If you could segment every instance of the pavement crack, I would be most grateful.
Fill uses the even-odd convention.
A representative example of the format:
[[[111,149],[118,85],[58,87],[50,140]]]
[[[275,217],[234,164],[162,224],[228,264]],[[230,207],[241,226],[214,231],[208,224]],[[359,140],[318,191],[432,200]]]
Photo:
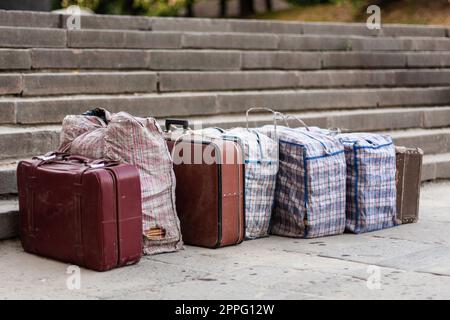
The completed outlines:
[[[425,274],[434,275],[432,276],[446,277],[450,278],[450,275],[449,274],[445,274],[437,272],[423,271],[413,271],[416,273]]]
[[[430,245],[434,245],[437,243],[433,242],[421,241],[407,239],[390,236],[384,236],[376,235],[372,235],[373,238],[376,238],[390,240],[404,241],[421,244]]]
[[[331,259],[343,261],[353,263],[360,264],[366,266],[376,266],[382,268],[386,268],[398,271],[405,272],[407,271],[402,269],[401,269],[387,265],[385,265],[378,263],[368,263],[350,259],[346,259],[337,257],[330,256],[319,254],[318,257]]]

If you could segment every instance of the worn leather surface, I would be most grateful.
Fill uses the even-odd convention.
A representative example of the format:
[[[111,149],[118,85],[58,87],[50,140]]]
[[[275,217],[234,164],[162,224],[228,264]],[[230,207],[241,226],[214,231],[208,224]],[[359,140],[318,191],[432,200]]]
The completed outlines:
[[[59,161],[58,163],[50,163],[37,166],[40,160],[19,162],[17,173],[19,198],[20,235],[23,247],[26,251],[99,271],[105,271],[116,267],[138,262],[142,252],[142,212],[139,175],[136,169],[129,165],[119,165],[106,168],[90,169],[86,171],[86,165],[80,163]]]
[[[420,149],[399,147],[396,150],[397,174],[397,223],[401,224],[417,222],[419,217],[419,205],[422,167],[423,153]]]
[[[198,164],[184,164],[173,165],[176,177],[176,203],[178,215],[180,219],[182,236],[186,244],[214,248],[237,244],[243,241],[244,235],[244,165],[242,159],[242,149],[235,141],[224,141],[224,143],[216,143],[209,141],[202,142],[200,138],[193,141],[177,141],[177,147],[181,148],[179,155],[183,157],[183,152],[189,148],[194,155],[194,147],[201,148],[202,152],[212,147],[211,157],[221,160],[211,164],[205,163],[204,159]],[[174,140],[168,140],[169,149],[173,150]],[[225,163],[224,159],[233,159]]]

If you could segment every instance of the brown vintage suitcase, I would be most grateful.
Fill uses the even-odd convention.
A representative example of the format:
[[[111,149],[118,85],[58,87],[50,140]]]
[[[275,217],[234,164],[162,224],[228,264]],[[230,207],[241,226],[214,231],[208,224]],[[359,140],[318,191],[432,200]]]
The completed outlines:
[[[20,234],[22,245],[25,251],[98,271],[102,271],[139,262],[142,252],[142,212],[139,174],[136,168],[130,165],[98,160],[93,161],[86,158],[61,154],[50,154],[28,161],[21,161],[18,165],[17,174],[19,197]]]
[[[178,151],[178,161],[174,158],[174,168],[176,179],[176,205],[181,227],[183,239],[186,244],[211,248],[217,248],[241,243],[244,238],[245,223],[244,218],[244,166],[243,151],[240,145],[235,140],[212,139],[195,135],[186,135],[180,130],[173,132],[169,130],[172,124],[181,124],[186,130],[189,124],[183,120],[168,120],[166,122],[166,137],[169,148],[173,154]],[[207,159],[200,156],[196,162],[194,153],[200,149],[201,154],[206,153],[211,154],[211,159]],[[189,161],[182,162],[180,158],[184,157],[189,154]],[[213,158],[217,161],[209,161]]]
[[[413,223],[418,221],[419,215],[419,209],[420,191],[423,151],[419,148],[396,147],[397,179],[397,224]]]

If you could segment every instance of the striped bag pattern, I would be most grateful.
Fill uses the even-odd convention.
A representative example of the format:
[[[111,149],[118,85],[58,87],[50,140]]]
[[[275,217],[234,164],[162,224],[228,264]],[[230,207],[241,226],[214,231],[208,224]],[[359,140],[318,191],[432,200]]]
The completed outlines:
[[[176,213],[175,202],[175,177],[169,151],[162,135],[162,130],[154,118],[136,118],[124,112],[120,112],[112,115],[107,127],[96,129],[90,132],[86,132],[72,141],[70,148],[70,153],[91,157],[104,158],[134,165],[139,170],[141,181],[143,212],[144,254],[153,254],[176,251],[182,247],[182,243],[179,220]]]
[[[245,160],[245,213],[246,239],[254,239],[268,236],[270,222],[274,201],[276,178],[278,167],[278,144],[267,136],[252,129],[248,130],[244,128],[237,128],[228,130],[224,133],[225,137],[230,137],[238,139],[244,150]]]
[[[321,133],[303,130],[277,126],[277,133],[279,144],[279,167],[275,195],[275,205],[270,229],[272,234],[291,237],[313,238],[344,233],[346,217],[345,213],[346,203],[346,162],[343,147],[338,140]],[[275,136],[274,125],[268,125],[257,130],[267,134],[271,137]]]
[[[60,145],[59,149],[63,150],[71,144],[73,140],[83,134],[88,133],[92,131],[97,129],[106,127],[106,123],[99,118],[94,116],[72,115],[68,115],[63,119],[62,128],[60,135]]]
[[[107,158],[135,165],[140,173],[142,189],[144,244],[144,254],[151,254],[174,251],[180,249],[182,245],[180,225],[175,206],[175,176],[169,151],[160,126],[154,118],[137,118],[123,112],[119,112],[113,116],[108,125],[108,129],[105,138],[105,154]]]
[[[71,142],[69,152],[72,154],[81,155],[89,158],[96,159],[105,158],[105,135],[107,131],[107,127],[105,126],[82,134],[76,138]]]
[[[353,233],[358,233],[374,231],[395,226],[396,208],[396,160],[395,147],[390,136],[385,135],[366,133],[347,133],[335,135],[344,146],[345,150],[347,165],[347,213],[346,230]]]

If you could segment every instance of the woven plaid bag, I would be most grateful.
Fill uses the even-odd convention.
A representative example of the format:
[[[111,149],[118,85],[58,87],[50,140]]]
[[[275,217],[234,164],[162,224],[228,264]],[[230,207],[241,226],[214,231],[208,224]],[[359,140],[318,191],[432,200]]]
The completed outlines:
[[[175,177],[169,152],[165,141],[162,135],[162,131],[155,119],[151,118],[137,118],[123,112],[110,115],[108,125],[83,133],[71,142],[68,152],[93,158],[104,158],[134,165],[139,171],[141,180],[143,216],[144,245],[143,250],[144,254],[152,254],[176,251],[182,247],[182,242],[179,222],[175,207]],[[83,116],[76,116],[83,122]]]
[[[270,222],[274,201],[274,197],[276,178],[278,167],[278,147],[275,141],[263,134],[253,129],[239,128],[228,130],[223,135],[238,139],[244,150],[245,160],[245,219],[246,239],[254,239],[268,236]]]
[[[140,173],[142,193],[143,212],[144,254],[151,254],[174,251],[180,249],[182,245],[180,226],[175,206],[175,176],[172,162],[166,142],[162,135],[162,130],[154,118],[136,118],[122,111],[112,116],[105,138],[105,154],[108,159],[112,159],[131,164],[136,166]]]
[[[275,127],[271,125],[257,129],[261,132],[274,138],[276,133],[279,143],[279,167],[275,195],[275,204],[270,229],[272,234],[291,237],[313,238],[334,235],[343,233],[345,229],[346,177],[346,163],[343,146],[337,139],[319,132],[309,131],[302,128],[294,129],[278,126],[275,133]]]
[[[395,148],[391,138],[385,135],[366,133],[347,133],[335,135],[344,146],[347,164],[347,189],[346,230],[355,233],[369,232],[386,228],[392,227],[396,224],[395,220],[396,214],[396,159]]]
[[[99,128],[82,134],[73,140],[70,144],[68,151],[72,154],[81,155],[93,159],[101,159],[105,157],[105,135],[107,131],[107,127]]]
[[[62,151],[65,149],[67,149],[74,139],[78,137],[83,134],[88,133],[97,129],[106,127],[106,123],[100,118],[95,116],[73,115],[68,115],[63,119],[62,128],[60,135],[60,145],[59,149]]]

